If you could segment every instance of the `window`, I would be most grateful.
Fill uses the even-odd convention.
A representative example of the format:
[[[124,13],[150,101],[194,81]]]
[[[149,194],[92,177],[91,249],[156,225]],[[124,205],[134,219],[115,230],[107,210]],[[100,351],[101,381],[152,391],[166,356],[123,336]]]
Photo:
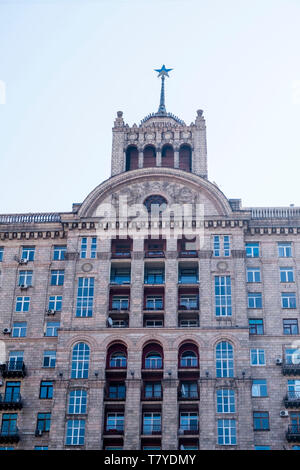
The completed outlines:
[[[235,413],[235,392],[234,390],[226,389],[221,389],[217,390],[217,412],[220,413]]]
[[[254,412],[253,414],[254,426],[254,430],[269,430],[269,413],[267,412]]]
[[[51,270],[51,285],[54,286],[62,286],[64,283],[64,270]]]
[[[85,390],[81,390],[77,389],[79,390],[72,390],[69,394],[68,409],[68,413],[71,414],[85,414],[87,411],[87,393]]]
[[[146,327],[151,328],[158,328],[163,327],[163,320],[153,320],[147,319],[145,325]]]
[[[234,375],[233,348],[231,344],[227,342],[223,341],[217,345],[216,350],[216,377],[233,377]]]
[[[265,351],[262,349],[251,349],[250,352],[250,362],[251,366],[264,366],[266,365],[265,360]]]
[[[260,268],[247,268],[247,282],[250,283],[260,283],[261,281],[261,273]]]
[[[60,312],[62,308],[62,296],[49,296],[48,309],[48,310],[52,310],[55,312]]]
[[[16,312],[28,312],[30,307],[30,297],[28,296],[20,296],[22,297],[17,297],[16,302]]]
[[[9,354],[9,358],[8,369],[11,370],[22,370],[22,369],[24,365],[23,361],[24,351],[11,351]]]
[[[90,350],[89,346],[85,343],[82,342],[75,345],[73,349],[72,358],[72,363],[71,378],[81,379],[82,378],[88,378],[89,366],[90,354]]]
[[[110,282],[113,284],[130,284],[131,277],[130,274],[130,268],[113,268],[112,266],[111,271],[111,278]]]
[[[214,236],[213,242],[213,253],[215,257],[221,257],[219,256],[229,257],[230,255],[230,236],[226,235],[222,236]]]
[[[198,432],[198,423],[199,419],[198,414],[197,412],[180,412],[180,429],[184,431],[189,431]]]
[[[40,451],[44,451],[48,450],[48,446],[36,446],[35,445],[34,450]]]
[[[219,419],[218,422],[218,444],[221,445],[236,445],[236,421],[232,419],[233,420],[227,419]]]
[[[298,335],[299,333],[298,324],[298,320],[296,319],[283,319],[283,334],[288,335]]]
[[[39,398],[42,399],[52,399],[53,397],[53,382],[51,381],[42,381],[40,385],[40,393]]]
[[[21,383],[19,382],[6,382],[6,386],[4,400],[6,402],[11,402],[15,403],[20,401],[20,389]]]
[[[179,283],[184,284],[191,284],[198,283],[198,269],[197,267],[191,268],[184,268],[180,267],[179,270]]]
[[[144,386],[144,397],[147,399],[155,399],[162,398],[162,387],[160,382],[156,382],[150,383],[152,382],[146,382]]]
[[[285,360],[286,364],[300,364],[300,349],[296,348],[289,348],[285,350]]]
[[[278,256],[281,257],[291,257],[292,255],[292,250],[291,243],[278,243]]]
[[[230,276],[215,276],[215,308],[216,316],[232,316],[231,291],[231,280]]]
[[[48,432],[50,431],[51,419],[51,413],[38,413],[37,418],[37,430],[40,431],[44,432]]]
[[[295,379],[293,380],[288,380],[288,395],[289,399],[300,399],[300,380]]]
[[[21,258],[22,259],[29,261],[34,261],[35,253],[35,247],[24,247],[26,246],[22,247],[22,251]]]
[[[116,352],[111,355],[109,364],[110,368],[126,368],[127,364],[127,360],[126,355],[124,352]]]
[[[0,247],[0,262],[2,262],[3,261],[4,249],[3,247]]]
[[[126,390],[125,383],[118,383],[112,382],[108,384],[107,394],[108,398],[114,400],[125,400],[126,396]]]
[[[267,381],[264,379],[253,379],[252,384],[252,397],[267,397]]]
[[[68,420],[67,423],[66,444],[67,445],[84,445],[85,431],[85,420]]]
[[[163,284],[164,282],[164,268],[160,267],[162,268],[146,268],[145,271],[144,283],[147,284]]]
[[[253,242],[255,243],[246,243],[245,248],[246,246],[246,257],[258,257],[260,256],[259,247],[259,243],[257,242]]]
[[[111,430],[117,431],[123,433],[124,429],[124,413],[117,412],[113,413],[114,412],[108,412],[106,416],[106,430],[109,431],[113,431]]]
[[[128,310],[129,306],[129,296],[127,295],[113,295],[112,300],[112,310]]]
[[[180,327],[185,328],[199,327],[199,321],[197,320],[181,320],[180,323]]]
[[[187,381],[183,381],[185,382],[181,382],[180,387],[180,397],[183,398],[189,399],[198,398],[198,387],[197,382]]]
[[[17,419],[18,415],[14,413],[5,413],[2,415],[1,434],[2,435],[7,436],[16,434],[18,430],[17,427]]]
[[[180,359],[180,367],[198,367],[198,359],[196,353],[192,351],[186,351],[182,353]]]
[[[46,327],[45,336],[50,337],[54,337],[58,336],[58,330],[60,326],[60,322],[50,322],[50,321],[46,323]]]
[[[284,283],[293,282],[294,282],[294,272],[293,268],[287,267],[280,267],[280,282]]]
[[[148,412],[143,414],[143,429],[142,433],[145,435],[154,434],[160,434],[161,432],[161,413],[153,412]]]
[[[161,295],[155,295],[149,296],[149,294],[146,298],[146,307],[145,305],[146,310],[162,310],[163,308],[163,296]]]
[[[262,307],[262,294],[260,293],[255,293],[249,292],[248,295],[248,308],[259,309],[263,308]]]
[[[255,445],[254,448],[254,450],[270,450],[270,446],[259,445]]]
[[[263,319],[249,319],[249,334],[258,335],[262,335],[264,334],[264,330]]]
[[[12,337],[17,338],[22,337],[26,337],[27,333],[27,323],[25,322],[15,322],[13,325],[12,333]]]
[[[80,259],[84,259],[88,258],[95,259],[97,255],[97,237],[82,237],[81,240]]]
[[[145,368],[148,369],[161,369],[162,367],[162,358],[159,352],[151,352],[147,354],[145,360]]]
[[[197,295],[187,294],[185,295],[180,295],[180,302],[179,309],[190,310],[195,310],[199,308],[198,303],[198,297]]]
[[[296,294],[294,293],[281,293],[281,304],[282,308],[296,308]]]
[[[56,364],[56,351],[44,351],[43,362],[43,367],[48,368],[54,368]]]
[[[19,277],[18,284],[20,287],[25,286],[32,286],[33,276],[33,271],[30,271],[26,270],[24,271],[20,271],[19,273]]]
[[[56,245],[58,246],[54,246],[53,253],[53,260],[63,260],[65,259],[65,255],[67,248],[66,246],[62,245]]]
[[[77,302],[76,311],[76,317],[91,317],[93,313],[94,286],[94,278],[84,278],[80,277],[78,280]]]

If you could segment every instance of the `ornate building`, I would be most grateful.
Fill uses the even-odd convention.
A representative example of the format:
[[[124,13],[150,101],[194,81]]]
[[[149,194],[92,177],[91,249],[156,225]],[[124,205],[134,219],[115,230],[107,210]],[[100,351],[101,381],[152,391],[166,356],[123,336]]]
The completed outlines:
[[[196,120],[188,125],[165,109],[165,78],[170,70],[163,67],[158,70],[162,83],[159,109],[142,120],[139,126],[125,124],[122,112],[118,112],[113,131],[111,177],[95,188],[81,204],[74,204],[70,213],[0,215],[0,447],[20,449],[146,449],[292,449],[300,440],[300,372],[299,335],[300,208],[243,208],[240,200],[229,199],[208,179],[205,122],[202,110],[197,111]],[[187,222],[175,210],[190,206],[190,217]],[[152,207],[159,209],[152,220]],[[120,211],[125,200],[127,213]],[[202,208],[200,219],[196,207]]]

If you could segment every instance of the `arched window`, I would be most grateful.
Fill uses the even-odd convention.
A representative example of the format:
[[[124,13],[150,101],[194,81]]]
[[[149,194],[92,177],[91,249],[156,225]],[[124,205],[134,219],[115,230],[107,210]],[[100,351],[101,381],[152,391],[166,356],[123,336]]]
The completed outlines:
[[[133,146],[129,146],[126,151],[126,171],[137,169],[138,169],[138,151],[137,147]]]
[[[72,363],[71,378],[88,378],[89,367],[90,351],[89,346],[85,343],[81,342],[76,344],[73,349],[72,356]]]
[[[144,155],[144,165],[143,163],[144,168],[153,167],[157,166],[156,165],[156,151],[154,147],[150,145],[149,145],[144,148],[143,157]]]
[[[167,205],[167,201],[163,196],[156,194],[148,196],[145,200],[144,204],[149,214],[152,211],[156,211],[160,214],[166,209]]]
[[[107,355],[107,368],[126,369],[127,365],[127,350],[125,345],[123,344],[113,344],[109,347]]]
[[[156,352],[151,352],[147,354],[145,358],[145,368],[148,369],[161,369],[162,367],[162,358],[160,353]]]
[[[181,146],[179,150],[179,167],[182,171],[183,170],[191,172],[192,168],[192,156],[191,147],[188,145],[185,144]]]
[[[162,149],[162,157],[161,166],[164,167],[169,167],[174,168],[174,151],[172,146],[170,145],[164,145]]]
[[[225,341],[221,341],[223,342],[218,343],[216,347],[216,377],[234,377],[234,355],[233,346],[229,343]]]
[[[179,348],[178,363],[178,367],[181,368],[198,368],[199,366],[199,358],[198,349],[197,345],[196,345],[192,343],[185,343]]]

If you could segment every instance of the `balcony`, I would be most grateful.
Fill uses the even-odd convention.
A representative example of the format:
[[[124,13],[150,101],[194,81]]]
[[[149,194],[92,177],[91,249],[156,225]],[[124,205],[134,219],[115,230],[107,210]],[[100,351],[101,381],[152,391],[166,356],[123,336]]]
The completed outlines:
[[[158,425],[154,425],[150,426],[144,425],[142,432],[143,435],[150,435],[154,436],[157,435],[161,435],[161,426],[160,424]]]
[[[23,360],[19,360],[21,361],[9,361],[4,364],[0,365],[1,370],[3,378],[13,378],[20,377],[24,378],[26,375],[26,369]]]
[[[282,366],[282,371],[283,375],[300,375],[300,363],[296,364],[284,362]]]
[[[15,430],[3,431],[1,431],[0,434],[0,443],[18,443],[20,439],[19,432],[17,428],[13,429]]]
[[[159,394],[159,392],[154,392],[150,393],[145,391],[147,390],[143,389],[142,388],[142,392],[141,396],[143,401],[162,401],[163,399],[163,398],[162,389]]]
[[[123,435],[124,433],[124,427],[122,426],[118,426],[118,425],[115,427],[110,427],[105,429],[104,433],[107,435]]]
[[[162,250],[156,249],[158,250],[151,250],[145,251],[144,257],[147,258],[164,258],[165,256],[165,254],[163,250]]]
[[[291,425],[288,427],[288,431],[286,433],[286,438],[288,442],[300,442],[300,425]]]
[[[192,425],[188,426],[179,428],[178,433],[178,434],[182,436],[182,435],[186,436],[185,435],[191,436],[189,435],[195,435],[199,434],[199,429],[198,425]]]
[[[118,250],[111,253],[111,258],[114,259],[126,259],[131,258],[131,253],[130,249],[126,249],[128,250]]]
[[[8,396],[0,394],[0,410],[15,410],[22,409],[23,406],[21,398],[21,396],[19,393],[12,396]]]
[[[289,391],[284,399],[284,403],[286,408],[299,408],[300,406],[300,392],[298,391]]]
[[[199,400],[199,394],[198,390],[189,390],[183,391],[181,387],[178,390],[178,400],[183,401],[188,401]]]
[[[198,258],[198,251],[196,250],[182,250],[178,252],[178,258]]]

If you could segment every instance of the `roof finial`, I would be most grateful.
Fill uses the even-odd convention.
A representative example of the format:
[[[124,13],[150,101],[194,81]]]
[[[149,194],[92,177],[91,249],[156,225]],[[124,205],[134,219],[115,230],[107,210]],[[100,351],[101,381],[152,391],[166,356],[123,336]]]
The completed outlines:
[[[162,69],[154,69],[157,73],[158,71],[158,77],[161,77],[162,82],[161,83],[160,106],[159,104],[159,106],[158,113],[162,113],[162,114],[166,113],[165,100],[165,94],[164,81],[166,76],[169,77],[168,72],[169,72],[174,69],[166,69],[165,65],[164,65],[160,68]]]

